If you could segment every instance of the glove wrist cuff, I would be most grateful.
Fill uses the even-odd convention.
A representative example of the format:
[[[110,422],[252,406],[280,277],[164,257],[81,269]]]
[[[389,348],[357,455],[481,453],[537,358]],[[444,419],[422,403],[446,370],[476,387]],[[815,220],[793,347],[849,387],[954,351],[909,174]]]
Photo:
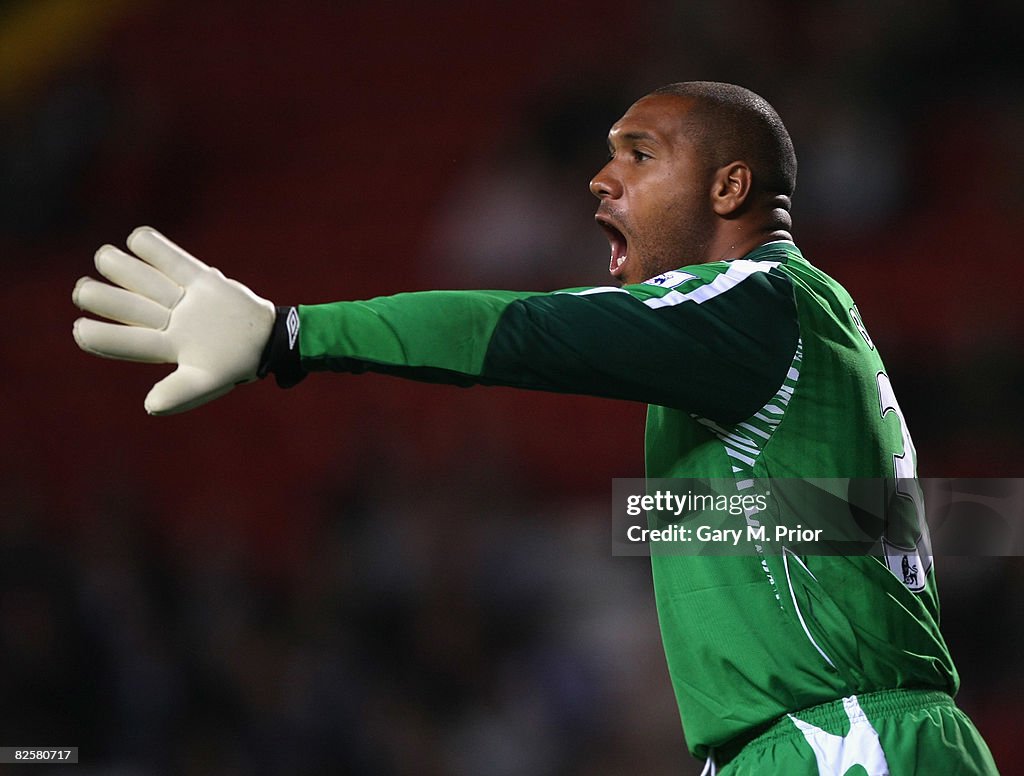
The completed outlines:
[[[296,306],[277,306],[276,317],[271,334],[262,353],[257,373],[260,379],[272,373],[279,387],[290,388],[304,379],[307,373],[302,367],[299,340],[300,319]]]

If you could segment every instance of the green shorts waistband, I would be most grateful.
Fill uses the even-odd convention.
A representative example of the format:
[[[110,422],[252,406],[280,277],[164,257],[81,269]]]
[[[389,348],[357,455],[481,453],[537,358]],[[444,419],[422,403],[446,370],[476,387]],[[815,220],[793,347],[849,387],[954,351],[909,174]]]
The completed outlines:
[[[803,733],[792,722],[790,715],[822,729],[843,729],[850,723],[841,698],[793,712],[778,719],[761,732],[745,740],[735,740],[715,751],[716,764],[719,768],[734,758],[743,750],[767,747],[793,737],[803,737]],[[888,689],[874,692],[854,693],[861,708],[872,721],[889,716],[900,715],[913,711],[942,706],[955,709],[953,698],[948,693],[934,690]]]

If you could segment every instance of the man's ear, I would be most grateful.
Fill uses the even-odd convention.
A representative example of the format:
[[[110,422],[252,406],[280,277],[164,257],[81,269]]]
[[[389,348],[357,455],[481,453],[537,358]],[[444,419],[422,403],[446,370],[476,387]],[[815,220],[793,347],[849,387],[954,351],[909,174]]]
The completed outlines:
[[[746,163],[741,161],[734,161],[718,169],[714,175],[711,191],[711,201],[714,212],[725,219],[741,211],[750,194],[752,183],[752,171]]]

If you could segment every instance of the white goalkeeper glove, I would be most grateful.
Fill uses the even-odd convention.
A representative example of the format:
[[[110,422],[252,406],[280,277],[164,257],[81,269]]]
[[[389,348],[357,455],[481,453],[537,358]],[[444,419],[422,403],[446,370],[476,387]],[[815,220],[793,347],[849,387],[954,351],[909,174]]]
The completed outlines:
[[[95,267],[112,285],[83,276],[74,286],[73,301],[82,310],[120,323],[108,323],[80,317],[74,324],[74,339],[83,350],[104,357],[142,362],[178,364],[175,371],[155,384],[145,399],[145,408],[150,414],[161,415],[186,411],[228,393],[235,385],[256,379],[262,353],[275,326],[276,306],[190,255],[154,229],[143,226],[133,231],[126,242],[134,256],[106,244],[95,253]]]

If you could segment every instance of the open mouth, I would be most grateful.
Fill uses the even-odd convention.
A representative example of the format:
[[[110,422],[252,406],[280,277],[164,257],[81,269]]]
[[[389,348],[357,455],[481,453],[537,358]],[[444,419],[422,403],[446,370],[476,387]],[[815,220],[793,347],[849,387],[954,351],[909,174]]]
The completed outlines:
[[[623,272],[627,259],[628,244],[625,236],[616,226],[606,219],[599,216],[594,219],[605,233],[610,245],[609,273],[617,278]]]

